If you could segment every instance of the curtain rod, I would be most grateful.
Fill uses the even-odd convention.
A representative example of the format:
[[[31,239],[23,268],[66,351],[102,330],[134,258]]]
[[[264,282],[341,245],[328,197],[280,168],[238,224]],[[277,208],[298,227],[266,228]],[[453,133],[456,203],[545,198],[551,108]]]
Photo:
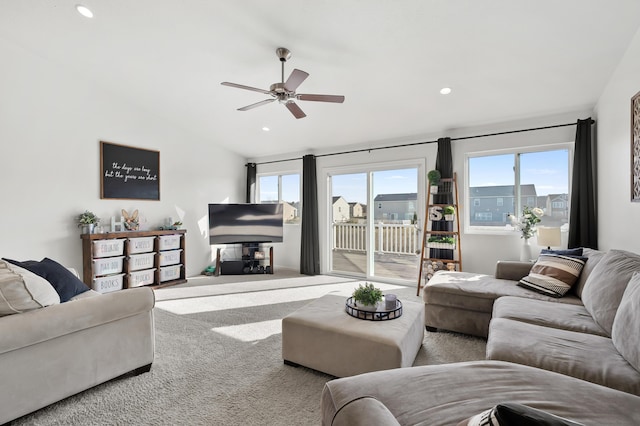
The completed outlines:
[[[555,125],[508,131],[477,135],[454,138],[451,138],[451,141],[454,141],[471,139],[510,134],[548,129],[571,126],[577,124],[577,122],[573,123],[570,123]],[[437,143],[437,140],[432,140],[430,141],[426,141],[388,146],[368,148],[316,155],[316,158],[330,156],[373,151],[379,150],[414,146],[426,144]],[[302,157],[285,159],[261,162],[255,164],[260,165],[298,160],[302,160]],[[589,124],[594,124],[595,120],[591,120]]]

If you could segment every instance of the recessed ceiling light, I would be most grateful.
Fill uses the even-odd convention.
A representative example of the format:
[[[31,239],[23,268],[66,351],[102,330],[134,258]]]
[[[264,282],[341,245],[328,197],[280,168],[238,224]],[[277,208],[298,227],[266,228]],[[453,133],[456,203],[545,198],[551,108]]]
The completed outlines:
[[[265,126],[265,127],[262,128],[263,131],[268,132],[270,131],[270,128],[269,128]]]
[[[446,95],[451,93],[451,88],[447,87],[445,87],[440,90],[440,92],[441,94]]]
[[[92,18],[94,16],[93,15],[92,11],[85,6],[80,4],[79,4],[75,6],[77,11],[83,16],[88,18]]]

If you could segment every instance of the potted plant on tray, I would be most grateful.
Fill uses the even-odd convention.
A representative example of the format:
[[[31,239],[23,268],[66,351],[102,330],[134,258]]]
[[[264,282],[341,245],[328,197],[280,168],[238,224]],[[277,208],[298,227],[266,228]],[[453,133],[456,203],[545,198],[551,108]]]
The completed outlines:
[[[100,218],[96,216],[93,212],[87,210],[83,213],[77,217],[77,226],[82,228],[82,232],[85,233],[92,234],[96,225],[100,222]]]
[[[365,285],[360,284],[358,288],[354,290],[352,296],[355,302],[355,305],[358,309],[368,311],[376,311],[378,302],[382,301],[383,297],[382,291],[374,286],[372,283],[365,283]]]

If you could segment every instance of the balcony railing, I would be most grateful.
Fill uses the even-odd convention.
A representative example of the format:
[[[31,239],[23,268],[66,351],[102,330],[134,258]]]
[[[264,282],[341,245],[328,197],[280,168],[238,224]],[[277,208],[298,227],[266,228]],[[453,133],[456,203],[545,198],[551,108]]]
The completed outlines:
[[[408,254],[415,255],[420,253],[420,233],[417,227],[412,224],[398,224],[378,222],[374,224],[374,231],[375,251],[379,253]],[[333,250],[366,251],[366,224],[348,223],[339,223],[333,223]]]

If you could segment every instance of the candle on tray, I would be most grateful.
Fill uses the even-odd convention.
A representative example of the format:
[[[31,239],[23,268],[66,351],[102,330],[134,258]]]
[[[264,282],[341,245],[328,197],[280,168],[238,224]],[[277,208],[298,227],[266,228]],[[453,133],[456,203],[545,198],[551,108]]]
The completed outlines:
[[[385,297],[385,306],[386,310],[391,310],[396,309],[396,304],[397,298],[395,294],[386,294]]]

